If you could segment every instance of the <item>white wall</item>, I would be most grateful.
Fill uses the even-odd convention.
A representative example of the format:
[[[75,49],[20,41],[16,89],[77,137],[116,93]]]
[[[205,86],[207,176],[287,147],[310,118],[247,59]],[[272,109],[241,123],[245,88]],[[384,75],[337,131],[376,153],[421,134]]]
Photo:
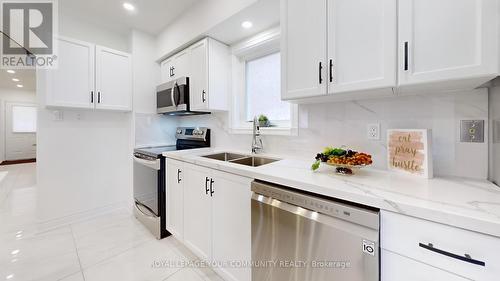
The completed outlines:
[[[124,113],[83,110],[63,110],[63,121],[54,120],[53,110],[44,107],[45,94],[38,91],[37,95],[39,106],[37,143],[38,147],[37,156],[38,214],[40,222],[48,222],[55,219],[86,214],[87,211],[125,204],[131,205],[132,199],[132,158],[133,138],[132,113]],[[98,44],[123,51],[129,51],[130,37],[114,33],[89,23],[79,22],[67,17],[61,16],[59,20],[59,32],[65,36]],[[43,89],[38,85],[37,89]]]
[[[135,147],[161,145],[167,145],[175,143],[175,129],[178,121],[174,118],[169,118],[165,116],[156,114],[156,88],[160,81],[160,68],[159,64],[155,62],[156,41],[154,37],[145,33],[134,30],[131,34],[131,41],[130,45],[133,58],[134,100],[134,123]]]
[[[349,102],[303,105],[299,105],[299,137],[263,136],[265,152],[283,155],[290,158],[310,159],[312,163],[316,154],[326,146],[336,146],[347,145],[352,148],[370,153],[374,156],[374,167],[386,170],[386,130],[390,128],[428,128],[433,130],[433,148],[435,175],[454,176],[486,179],[488,175],[488,143],[474,144],[459,142],[460,119],[479,119],[488,120],[488,97],[487,88],[455,94],[441,94],[392,98]],[[251,135],[232,135],[227,133],[228,120],[226,112],[211,115],[184,117],[179,119],[182,126],[207,126],[213,130],[213,147],[250,150],[251,142]],[[366,125],[373,122],[382,124],[382,141],[368,141],[366,135]]]
[[[61,12],[59,15],[59,26],[58,30],[60,35],[85,41],[90,42],[107,47],[126,52],[130,50],[129,43],[129,39],[127,35],[119,34],[96,25],[90,22],[84,22],[80,20],[76,20],[72,17],[68,16]]]
[[[28,91],[5,89],[0,89],[0,163],[5,160],[5,125],[6,127],[5,120],[6,116],[5,115],[5,102],[19,102],[36,103],[36,96],[34,91]]]
[[[202,0],[191,8],[184,14],[164,29],[157,39],[157,59],[164,58],[169,53],[195,40],[210,30],[218,24],[229,18],[243,9],[256,2],[258,0]]]
[[[490,149],[491,152],[490,157],[490,165],[491,163],[490,176],[491,180],[495,182],[500,186],[500,86],[498,86],[490,89],[490,123],[492,126],[491,148]]]

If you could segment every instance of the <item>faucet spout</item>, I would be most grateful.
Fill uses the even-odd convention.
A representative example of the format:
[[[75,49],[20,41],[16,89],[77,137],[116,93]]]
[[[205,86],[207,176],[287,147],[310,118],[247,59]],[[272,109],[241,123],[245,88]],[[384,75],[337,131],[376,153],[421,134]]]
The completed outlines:
[[[253,124],[253,137],[251,151],[252,149],[252,154],[256,154],[259,151],[263,149],[263,144],[262,140],[260,136],[260,128],[258,124],[258,120],[257,117],[254,117]]]

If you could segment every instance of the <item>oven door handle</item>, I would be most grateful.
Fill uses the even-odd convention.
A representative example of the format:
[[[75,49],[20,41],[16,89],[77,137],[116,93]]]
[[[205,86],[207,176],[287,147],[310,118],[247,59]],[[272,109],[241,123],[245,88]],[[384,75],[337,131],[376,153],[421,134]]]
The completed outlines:
[[[142,165],[155,170],[160,170],[160,161],[161,160],[157,159],[153,161],[151,160],[147,160],[140,158],[139,158],[136,156],[134,156],[134,162]]]

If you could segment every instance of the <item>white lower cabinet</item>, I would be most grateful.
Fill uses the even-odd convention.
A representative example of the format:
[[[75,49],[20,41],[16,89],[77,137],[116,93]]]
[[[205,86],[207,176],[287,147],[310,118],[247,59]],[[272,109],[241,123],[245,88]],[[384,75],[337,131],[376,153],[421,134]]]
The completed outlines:
[[[251,281],[251,268],[245,266],[241,266],[239,262],[251,261],[251,191],[250,187],[251,183],[251,179],[230,174],[218,171],[213,171],[213,191],[214,191],[212,203],[213,227],[213,260],[219,262],[234,262],[234,264],[226,267],[222,267],[217,270],[219,274],[228,280]]]
[[[500,238],[474,232],[434,222],[385,211],[381,211],[381,247],[383,252],[381,261],[382,267],[382,281],[403,280],[463,280],[458,277],[474,280],[498,280],[500,273]],[[442,278],[436,277],[442,275]]]
[[[215,271],[226,280],[237,281],[251,281],[251,268],[240,265],[251,260],[251,191],[250,187],[252,179],[169,159],[167,163],[167,229],[199,257],[204,260],[216,262]]]
[[[381,272],[381,279],[384,281],[455,281],[462,281],[469,280],[456,275],[431,266],[383,249],[381,252],[382,257]]]
[[[168,159],[166,167],[166,205],[167,209],[166,214],[166,224],[167,230],[179,240],[182,241],[184,240],[184,200],[184,177],[183,173],[184,169],[184,162]]]

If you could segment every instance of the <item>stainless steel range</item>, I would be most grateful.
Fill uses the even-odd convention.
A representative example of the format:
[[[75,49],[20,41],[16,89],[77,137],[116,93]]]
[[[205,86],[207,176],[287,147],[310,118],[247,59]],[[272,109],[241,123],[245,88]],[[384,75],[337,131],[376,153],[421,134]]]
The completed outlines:
[[[165,223],[166,213],[166,200],[165,195],[166,191],[165,174],[165,158],[162,153],[170,151],[210,147],[210,129],[206,128],[191,128],[181,127],[176,129],[176,145],[138,148],[134,150],[133,185],[135,205],[134,212],[135,217],[140,221],[159,239],[169,236],[170,234],[166,229]]]

